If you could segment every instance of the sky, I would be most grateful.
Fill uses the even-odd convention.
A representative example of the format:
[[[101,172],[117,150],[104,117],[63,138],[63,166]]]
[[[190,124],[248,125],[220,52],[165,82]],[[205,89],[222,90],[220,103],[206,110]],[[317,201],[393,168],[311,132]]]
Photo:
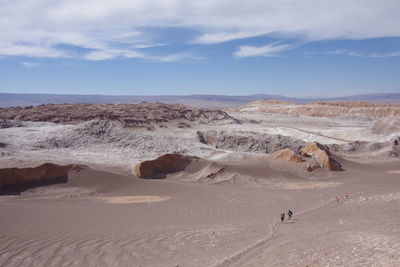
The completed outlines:
[[[374,93],[400,93],[400,1],[396,0],[239,0],[74,0],[0,0],[0,92],[9,93],[97,94],[116,95],[178,95],[201,94],[247,95],[264,93],[298,97],[318,97],[339,96]]]

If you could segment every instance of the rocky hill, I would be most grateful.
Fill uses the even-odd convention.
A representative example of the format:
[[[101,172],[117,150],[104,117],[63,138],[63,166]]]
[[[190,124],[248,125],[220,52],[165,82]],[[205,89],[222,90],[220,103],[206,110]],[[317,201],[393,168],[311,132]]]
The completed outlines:
[[[275,152],[282,149],[289,148],[297,153],[305,144],[305,142],[299,139],[280,135],[273,135],[248,131],[233,131],[235,132],[223,131],[209,130],[207,131],[198,131],[197,134],[200,142],[214,147],[220,149],[243,152],[268,153]]]
[[[187,123],[196,122],[200,124],[204,124],[212,122],[234,123],[238,121],[225,112],[220,110],[195,108],[177,104],[149,103],[141,103],[137,104],[51,104],[35,106],[0,108],[0,119],[7,120],[30,121],[37,121],[70,124],[74,124],[97,119],[117,122],[126,127],[140,127],[144,126],[148,127],[154,124],[162,125],[173,121],[177,122],[177,127],[190,127]]]
[[[342,116],[354,116],[361,115],[376,118],[381,118],[391,116],[400,116],[400,105],[394,104],[385,104],[365,102],[315,102],[308,104],[297,104],[279,101],[264,100],[250,103],[237,109],[239,112],[256,112],[282,114],[303,115],[317,117]]]

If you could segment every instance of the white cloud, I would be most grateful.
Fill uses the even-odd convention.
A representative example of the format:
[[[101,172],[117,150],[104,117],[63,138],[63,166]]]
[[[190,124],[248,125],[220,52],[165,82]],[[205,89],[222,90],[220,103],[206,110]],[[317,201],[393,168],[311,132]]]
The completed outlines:
[[[146,58],[151,56],[149,56],[135,51],[129,50],[119,50],[113,49],[109,48],[111,49],[106,49],[93,51],[89,52],[84,55],[84,59],[89,60],[106,60],[113,59],[118,57],[129,58]]]
[[[211,33],[200,36],[193,41],[193,43],[204,44],[213,44],[225,42],[237,39],[244,39],[246,38],[258,36],[263,34],[266,32],[236,32],[230,33],[226,32],[222,32],[220,33]]]
[[[115,58],[116,56],[115,54],[106,52],[104,51],[93,51],[84,55],[84,59],[89,60],[94,60],[92,61],[101,60],[106,60]]]
[[[396,52],[381,54],[383,53],[379,54],[380,53],[369,54],[368,57],[375,58],[391,57],[396,57],[400,56],[400,51],[394,51]]]
[[[147,44],[136,44],[135,43],[134,48],[141,49],[151,48],[155,47],[159,47],[168,45],[168,43],[151,43]]]
[[[181,61],[186,60],[199,60],[203,58],[187,53],[180,53],[170,54],[162,56],[157,56],[146,54],[141,53],[136,51],[128,50],[120,50],[110,49],[108,50],[102,50],[92,51],[84,55],[84,59],[89,60],[95,61],[100,60],[107,60],[117,58],[138,58],[143,59],[154,62],[164,63],[168,63]]]
[[[353,56],[362,57],[363,55],[359,53],[351,51],[349,51],[345,49],[340,49],[342,50],[335,50],[326,52],[326,54],[333,55],[342,55]]]
[[[258,56],[273,57],[278,57],[280,52],[291,49],[294,47],[292,45],[284,44],[273,43],[263,46],[239,46],[239,48],[234,54],[235,58],[252,57]]]
[[[55,58],[68,57],[88,59],[110,59],[118,57],[137,57],[150,58],[155,55],[144,55],[136,50],[159,42],[157,35],[152,34],[152,29],[176,27],[184,28],[200,34],[195,39],[187,41],[203,44],[211,44],[263,35],[286,38],[287,37],[309,41],[333,39],[358,39],[400,36],[400,4],[398,0],[322,0],[217,0],[161,0],[157,1],[139,0],[84,0],[0,0],[0,56],[18,56]],[[66,46],[74,46],[82,49],[67,49]],[[88,53],[76,51],[93,51]],[[174,42],[173,38],[167,42]],[[116,50],[123,51],[118,54]]]
[[[21,44],[4,43],[0,45],[0,55],[7,56],[22,56],[38,58],[52,58],[69,57],[68,53],[65,51],[46,46],[44,45],[42,46],[34,44],[25,44],[21,45]]]
[[[176,62],[186,60],[200,60],[204,58],[197,56],[196,56],[186,53],[175,53],[177,54],[172,54],[165,56],[154,56],[150,58],[152,60],[158,62],[165,63],[172,62]]]
[[[40,67],[41,65],[41,64],[34,62],[22,62],[21,65],[25,67]]]

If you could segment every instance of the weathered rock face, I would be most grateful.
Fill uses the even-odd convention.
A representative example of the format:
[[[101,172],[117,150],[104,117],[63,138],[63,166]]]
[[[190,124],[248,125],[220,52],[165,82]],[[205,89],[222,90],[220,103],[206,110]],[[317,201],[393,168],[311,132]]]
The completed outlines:
[[[68,174],[72,171],[77,171],[88,167],[81,165],[65,165],[63,166],[50,163],[46,163],[39,166],[31,168],[6,168],[0,169],[0,192],[5,193],[16,193],[24,191],[30,188],[42,185],[46,185],[58,183],[66,183],[68,179]]]
[[[303,147],[300,154],[297,154],[293,151],[289,149],[284,149],[276,152],[272,155],[273,159],[280,161],[280,162],[285,161],[300,164],[302,164],[298,166],[303,166],[305,170],[310,172],[320,168],[332,171],[342,170],[340,163],[331,158],[329,151],[322,145],[316,142],[312,142]]]
[[[0,157],[2,157],[8,155],[8,151],[5,149],[7,146],[7,144],[0,142]]]
[[[285,160],[295,162],[304,162],[305,160],[301,158],[301,156],[294,153],[295,152],[289,149],[284,149],[276,152],[272,155],[274,159]]]
[[[400,132],[400,117],[391,117],[384,118],[377,121],[375,123],[371,129],[372,133],[377,134],[391,134],[395,133]]]
[[[304,141],[294,138],[286,136],[265,134],[248,131],[221,131],[209,130],[207,131],[198,131],[197,134],[200,142],[219,148],[228,150],[244,152],[271,153],[287,148],[297,152],[305,145]]]
[[[165,178],[167,174],[184,170],[192,161],[193,157],[180,154],[165,154],[153,160],[146,161],[140,162],[135,165],[134,170],[135,174],[140,178]]]
[[[6,120],[0,119],[0,129],[2,129],[14,127],[20,127],[22,126],[21,122],[12,120]]]
[[[341,170],[342,169],[340,163],[339,163],[330,157],[330,154],[328,150],[322,145],[316,142],[311,142],[306,145],[301,151],[301,153],[302,157],[306,157],[313,158],[319,166],[320,168],[327,169],[333,171]]]

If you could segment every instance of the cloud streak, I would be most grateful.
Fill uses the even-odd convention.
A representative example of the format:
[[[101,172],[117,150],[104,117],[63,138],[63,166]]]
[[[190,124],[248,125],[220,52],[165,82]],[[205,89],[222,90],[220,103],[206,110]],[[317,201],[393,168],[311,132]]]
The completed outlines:
[[[271,57],[279,57],[280,55],[279,53],[286,50],[292,49],[294,46],[286,44],[285,44],[274,43],[263,46],[239,46],[238,50],[233,55],[237,58],[254,57],[258,56]]]
[[[342,49],[340,50],[335,50],[326,52],[325,54],[330,55],[342,55],[356,57],[378,58],[395,57],[396,57],[400,56],[400,51],[397,51],[389,53],[372,53],[364,54],[352,51],[350,51],[346,49]]]
[[[41,64],[34,62],[22,62],[21,65],[25,67],[31,68],[43,66]]]

